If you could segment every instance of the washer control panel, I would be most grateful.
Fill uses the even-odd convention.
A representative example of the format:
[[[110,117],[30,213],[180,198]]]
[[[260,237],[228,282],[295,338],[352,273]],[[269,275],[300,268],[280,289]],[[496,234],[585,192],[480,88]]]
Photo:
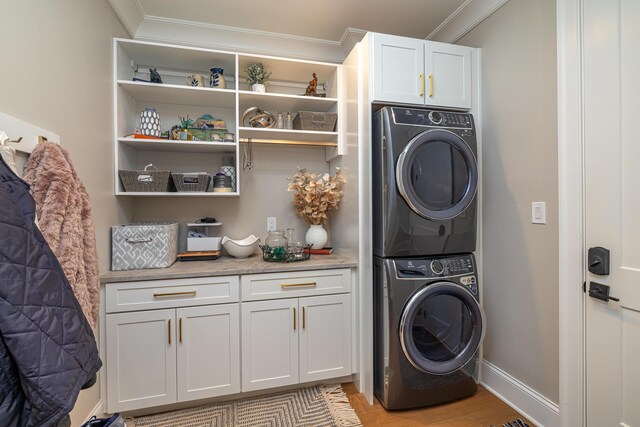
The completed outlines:
[[[473,127],[472,114],[432,110],[395,107],[391,109],[393,114],[394,123],[398,124],[415,126],[436,127],[470,129]]]
[[[460,276],[474,276],[475,272],[475,261],[472,254],[466,255],[444,257],[405,259],[398,259],[394,260],[395,267],[398,278],[413,279],[426,278],[430,279]]]

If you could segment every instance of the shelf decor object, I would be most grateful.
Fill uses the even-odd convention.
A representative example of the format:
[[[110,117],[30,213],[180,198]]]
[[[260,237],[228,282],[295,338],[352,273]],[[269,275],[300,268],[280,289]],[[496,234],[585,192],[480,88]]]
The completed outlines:
[[[152,108],[145,108],[142,112],[140,116],[140,130],[142,135],[152,136],[158,138],[159,138],[161,133],[160,128],[160,117],[156,109]]]
[[[226,80],[223,74],[224,71],[223,68],[211,68],[210,81],[210,87],[214,88],[225,89],[226,87]]]
[[[293,201],[297,215],[301,216],[310,226],[305,238],[307,244],[311,244],[313,249],[320,249],[326,244],[328,237],[326,231],[322,226],[328,219],[330,211],[338,208],[339,203],[343,194],[342,190],[345,180],[339,167],[333,177],[329,173],[321,174],[314,174],[302,169],[295,174],[288,186],[288,191],[294,192]]]
[[[266,92],[265,84],[267,83],[271,75],[271,72],[266,72],[263,63],[253,63],[248,66],[246,70],[247,76],[246,83],[251,87],[254,92],[258,92],[262,93]]]

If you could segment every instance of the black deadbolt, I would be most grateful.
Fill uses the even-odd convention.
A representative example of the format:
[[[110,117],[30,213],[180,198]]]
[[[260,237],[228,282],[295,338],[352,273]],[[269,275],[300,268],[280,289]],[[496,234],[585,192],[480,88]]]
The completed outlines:
[[[592,274],[601,275],[609,275],[610,273],[609,267],[610,261],[610,253],[608,249],[601,247],[593,247],[588,250],[588,269]]]

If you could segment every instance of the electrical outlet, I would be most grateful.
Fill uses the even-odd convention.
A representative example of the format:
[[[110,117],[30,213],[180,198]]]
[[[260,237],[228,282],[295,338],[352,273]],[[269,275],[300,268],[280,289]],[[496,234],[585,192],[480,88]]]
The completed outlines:
[[[276,217],[267,217],[267,231],[272,231],[276,230]]]

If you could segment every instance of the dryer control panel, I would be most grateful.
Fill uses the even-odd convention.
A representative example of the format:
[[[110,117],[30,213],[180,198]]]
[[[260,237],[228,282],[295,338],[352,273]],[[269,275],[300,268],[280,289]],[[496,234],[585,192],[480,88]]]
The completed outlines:
[[[433,110],[406,108],[395,107],[391,109],[392,111],[393,119],[396,124],[416,126],[435,127],[466,129],[471,129],[473,125],[471,114]]]

